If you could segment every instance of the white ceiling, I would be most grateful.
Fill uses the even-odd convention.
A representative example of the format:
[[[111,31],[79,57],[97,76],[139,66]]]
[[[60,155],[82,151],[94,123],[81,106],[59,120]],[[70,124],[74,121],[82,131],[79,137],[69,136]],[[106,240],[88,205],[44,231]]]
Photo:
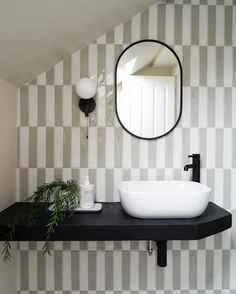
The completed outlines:
[[[65,58],[78,49],[95,40],[95,39],[132,16],[148,7],[158,0],[0,0],[0,77],[18,87],[33,79],[39,74],[55,64]]]

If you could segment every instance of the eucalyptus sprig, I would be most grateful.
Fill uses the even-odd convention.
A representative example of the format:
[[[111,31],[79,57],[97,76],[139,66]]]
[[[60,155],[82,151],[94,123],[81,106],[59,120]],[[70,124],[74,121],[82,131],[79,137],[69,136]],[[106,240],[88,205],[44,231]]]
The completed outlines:
[[[65,217],[73,214],[74,210],[78,204],[80,193],[80,189],[76,181],[72,180],[62,181],[60,178],[52,182],[44,184],[38,187],[31,197],[26,200],[26,201],[30,202],[30,207],[28,215],[18,215],[13,223],[9,224],[9,229],[6,235],[6,240],[4,244],[2,253],[4,261],[9,261],[11,258],[10,250],[11,252],[11,246],[10,242],[14,239],[16,227],[23,223],[29,226],[36,225],[43,214],[47,211],[49,206],[51,205],[52,211],[45,235],[45,241],[44,245],[42,249],[44,254],[51,254],[51,249],[50,242],[53,235],[57,226],[62,222]]]

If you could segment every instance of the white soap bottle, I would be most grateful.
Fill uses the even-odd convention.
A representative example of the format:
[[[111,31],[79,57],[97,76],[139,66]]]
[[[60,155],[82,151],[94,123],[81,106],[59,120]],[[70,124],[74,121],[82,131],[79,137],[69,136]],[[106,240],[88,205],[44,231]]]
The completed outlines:
[[[80,203],[80,207],[84,209],[90,209],[94,207],[94,194],[95,196],[94,189],[94,185],[89,183],[89,176],[85,176],[84,179],[84,184],[81,185]]]

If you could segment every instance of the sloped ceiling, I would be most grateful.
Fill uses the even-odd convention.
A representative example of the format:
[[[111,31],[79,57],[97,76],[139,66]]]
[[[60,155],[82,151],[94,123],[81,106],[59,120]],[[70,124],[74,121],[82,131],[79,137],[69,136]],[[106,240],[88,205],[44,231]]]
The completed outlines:
[[[4,79],[14,85],[19,87],[33,79],[37,75],[66,57],[78,49],[95,40],[95,39],[132,16],[148,7],[158,0],[0,0],[0,78]]]

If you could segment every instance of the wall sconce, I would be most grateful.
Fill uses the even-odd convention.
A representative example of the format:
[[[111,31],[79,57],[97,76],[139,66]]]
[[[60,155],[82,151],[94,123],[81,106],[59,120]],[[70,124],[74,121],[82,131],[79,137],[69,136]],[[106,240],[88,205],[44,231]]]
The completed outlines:
[[[79,81],[76,85],[76,92],[79,97],[80,97],[79,104],[79,108],[84,112],[86,117],[88,117],[89,113],[90,113],[95,110],[96,104],[94,98],[94,97],[96,93],[96,84],[94,80],[87,78],[83,78],[79,80]]]

